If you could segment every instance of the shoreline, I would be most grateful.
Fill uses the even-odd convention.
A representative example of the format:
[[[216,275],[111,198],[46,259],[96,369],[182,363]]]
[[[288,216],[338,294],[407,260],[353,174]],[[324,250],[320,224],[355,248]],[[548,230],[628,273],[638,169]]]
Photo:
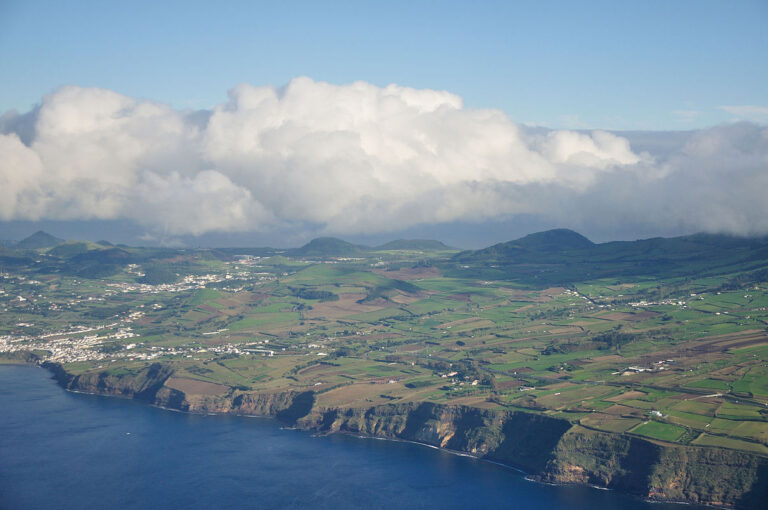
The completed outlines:
[[[520,473],[526,481],[555,486],[580,486],[598,490],[617,491],[650,503],[672,503],[686,505],[696,504],[713,508],[729,509],[753,507],[710,502],[644,496],[639,487],[634,490],[625,486],[604,486],[581,480],[564,479],[555,472],[528,470],[499,459],[492,451],[483,450],[481,455],[406,437],[397,437],[406,431],[376,428],[374,434],[366,433],[365,423],[359,421],[361,412],[367,415],[380,408],[362,409],[316,409],[312,403],[305,413],[295,418],[291,416],[280,416],[288,407],[292,406],[298,393],[293,393],[290,400],[281,402],[283,409],[271,402],[263,403],[263,408],[272,412],[262,414],[240,413],[233,406],[224,411],[220,406],[217,410],[207,409],[204,401],[202,407],[192,408],[186,398],[173,400],[173,405],[164,405],[172,402],[160,402],[157,397],[159,389],[152,396],[135,393],[129,394],[119,393],[117,387],[112,387],[112,391],[89,391],[71,383],[78,382],[60,365],[21,362],[6,364],[45,368],[61,388],[71,392],[101,397],[116,397],[140,402],[164,410],[202,416],[229,416],[270,419],[286,425],[281,428],[301,430],[317,435],[341,434],[361,439],[373,439],[407,443],[443,451],[452,455],[468,457]],[[424,406],[438,419],[439,412],[452,414],[446,419],[460,420],[462,412],[479,412],[474,408],[457,408],[435,405],[415,404],[408,406],[400,406],[406,413],[421,412]],[[396,414],[377,416],[382,419],[398,416],[398,406],[384,406],[388,410]],[[651,492],[664,496],[664,492],[651,487]],[[530,413],[527,418],[538,416]],[[536,423],[530,423],[529,429]]]
[[[365,436],[342,432],[335,433],[337,434],[363,440],[374,440],[410,444],[435,450],[448,454],[472,459],[476,461],[497,466],[509,471],[513,471],[520,475],[527,482],[548,486],[557,487],[584,487],[600,491],[619,492],[612,488],[588,484],[556,482],[550,482],[542,480],[537,480],[532,474],[512,465],[497,461],[480,457],[463,452],[440,447],[421,442],[395,438],[386,438],[370,436]],[[722,506],[706,505],[684,501],[664,500],[656,500],[642,497],[627,493],[623,493],[629,496],[651,504],[668,504],[685,505],[690,506],[695,504],[709,508],[720,509],[729,509],[734,507]],[[322,437],[330,435],[312,434]],[[295,428],[287,428],[290,430],[302,430]]]
[[[66,392],[101,398],[117,398],[123,400],[135,401],[141,405],[146,405],[164,411],[168,411],[186,415],[212,417],[229,417],[255,419],[275,422],[281,429],[307,433],[313,437],[327,437],[333,435],[338,435],[361,440],[372,440],[408,444],[426,448],[454,456],[467,458],[480,462],[497,466],[505,470],[514,472],[527,482],[546,486],[559,487],[585,487],[595,490],[615,492],[614,489],[589,484],[549,482],[537,479],[534,475],[522,469],[506,463],[484,458],[461,451],[441,447],[422,442],[397,438],[390,438],[356,434],[345,432],[319,433],[296,427],[282,426],[276,417],[265,415],[254,415],[213,412],[199,412],[185,410],[138,401],[133,398],[120,395],[107,394],[70,389],[62,387],[60,383],[56,381],[58,386]],[[659,501],[628,494],[632,497],[648,503],[666,503],[686,505],[691,505],[691,503],[682,501]],[[36,363],[7,363],[7,365],[24,366],[44,369],[55,379],[54,375],[48,368]],[[730,508],[728,507],[717,507],[706,505],[711,508]]]

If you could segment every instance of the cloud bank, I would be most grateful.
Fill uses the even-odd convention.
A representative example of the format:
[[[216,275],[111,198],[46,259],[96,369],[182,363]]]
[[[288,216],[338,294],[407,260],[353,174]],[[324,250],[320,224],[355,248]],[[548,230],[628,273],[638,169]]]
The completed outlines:
[[[634,150],[627,138],[603,131],[586,132],[533,130],[517,125],[500,110],[464,108],[461,98],[451,93],[390,85],[382,88],[361,81],[339,86],[298,77],[282,88],[241,85],[229,91],[229,100],[210,111],[190,112],[100,89],[65,87],[45,97],[35,109],[23,114],[8,111],[0,119],[0,220],[44,220],[128,219],[162,235],[199,235],[211,232],[272,231],[310,224],[321,232],[341,235],[392,232],[416,226],[459,221],[481,221],[520,214],[540,216],[573,228],[593,225],[613,229],[676,225],[681,230],[768,234],[768,129],[757,124],[739,123],[698,131],[662,154]],[[665,134],[657,133],[661,146]]]

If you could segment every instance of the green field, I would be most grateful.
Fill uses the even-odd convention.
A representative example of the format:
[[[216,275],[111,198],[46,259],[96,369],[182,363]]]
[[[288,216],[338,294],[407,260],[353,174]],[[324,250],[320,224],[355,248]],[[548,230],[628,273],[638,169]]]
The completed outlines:
[[[0,253],[0,362],[58,361],[73,373],[133,374],[155,362],[170,368],[191,399],[196,391],[315,391],[319,405],[355,406],[426,401],[549,414],[600,431],[632,434],[659,441],[740,449],[763,453],[768,439],[768,264],[761,243],[710,236],[577,246],[565,251],[534,236],[477,251],[368,249],[326,239],[298,250],[244,249],[198,250],[116,247],[70,243],[58,250],[23,251],[4,247]]]
[[[673,442],[681,438],[685,432],[685,429],[681,427],[669,424],[652,421],[648,421],[631,430],[632,433],[648,437],[654,439]]]

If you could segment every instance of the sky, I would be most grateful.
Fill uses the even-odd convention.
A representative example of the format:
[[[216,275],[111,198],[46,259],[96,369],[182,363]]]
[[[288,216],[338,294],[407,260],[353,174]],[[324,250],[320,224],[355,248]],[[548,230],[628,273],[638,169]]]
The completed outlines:
[[[691,1],[563,2],[133,2],[0,0],[0,238],[20,238],[26,230],[44,225],[70,235],[162,244],[251,244],[294,245],[318,234],[372,242],[396,236],[439,237],[456,245],[477,246],[550,227],[573,227],[599,241],[707,231],[747,235],[768,235],[768,169],[768,3]]]
[[[1,0],[0,5],[0,56],[4,81],[0,91],[0,110],[27,110],[44,95],[63,85],[95,86],[184,108],[209,108],[224,100],[226,91],[240,83],[281,86],[299,75],[339,84],[363,80],[382,87],[394,82],[403,86],[444,90],[460,95],[469,107],[502,109],[518,122],[559,128],[642,129],[667,130],[705,127],[735,118],[768,121],[768,30],[768,2],[726,1],[455,2],[447,1],[249,2],[157,2]]]

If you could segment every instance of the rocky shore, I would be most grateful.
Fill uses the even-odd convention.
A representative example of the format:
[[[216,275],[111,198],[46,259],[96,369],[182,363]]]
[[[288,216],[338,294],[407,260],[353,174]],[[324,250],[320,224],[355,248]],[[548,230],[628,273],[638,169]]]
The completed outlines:
[[[156,363],[137,373],[116,374],[92,373],[73,375],[57,363],[44,363],[60,384],[68,390],[137,399],[154,405],[192,413],[222,413],[238,415],[272,416],[291,426],[317,433],[346,433],[379,438],[413,441],[468,454],[521,469],[542,482],[585,484],[619,490],[652,500],[697,503],[722,507],[752,509],[761,507],[768,498],[768,458],[756,454],[719,448],[671,445],[630,436],[590,430],[561,419],[526,412],[486,410],[472,407],[443,405],[425,402],[379,405],[366,408],[324,408],[316,405],[313,391],[257,393],[233,389],[225,395],[202,395],[188,394],[164,385],[173,373],[169,367]]]

